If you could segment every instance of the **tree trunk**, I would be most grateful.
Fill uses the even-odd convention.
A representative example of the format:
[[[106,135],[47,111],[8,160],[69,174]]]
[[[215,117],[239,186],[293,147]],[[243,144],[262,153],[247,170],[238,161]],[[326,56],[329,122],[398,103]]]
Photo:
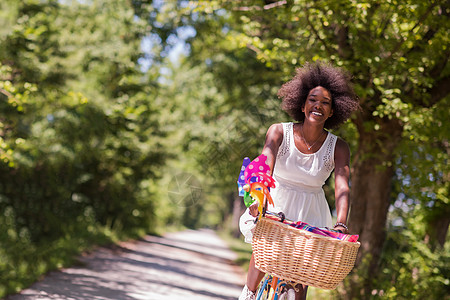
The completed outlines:
[[[439,214],[429,221],[427,225],[427,231],[426,240],[429,244],[432,251],[436,250],[438,246],[442,248],[444,246],[449,228],[450,221],[449,209],[447,205],[445,208],[441,210]]]
[[[348,291],[350,298],[369,298],[371,291],[371,280],[378,270],[379,260],[386,235],[386,223],[388,210],[390,203],[391,184],[394,173],[394,156],[395,149],[401,140],[402,128],[397,119],[378,119],[379,130],[366,131],[364,126],[358,126],[360,136],[358,149],[352,166],[351,185],[351,200],[349,220],[350,232],[360,235],[361,248],[359,250],[355,270],[366,275],[348,286]],[[358,286],[356,282],[362,283],[364,286]],[[364,269],[358,271],[358,267]]]
[[[440,200],[435,202],[433,209],[428,211],[425,220],[427,224],[427,234],[425,238],[427,240],[432,251],[434,251],[438,248],[443,248],[446,241],[448,230],[449,232],[450,220],[450,205],[446,204]],[[440,186],[445,187],[450,178],[450,174],[448,172],[442,176],[442,181],[440,180],[435,183]],[[450,149],[449,150],[448,144],[444,144],[441,150],[449,153]],[[447,185],[446,193],[449,194],[449,190]]]

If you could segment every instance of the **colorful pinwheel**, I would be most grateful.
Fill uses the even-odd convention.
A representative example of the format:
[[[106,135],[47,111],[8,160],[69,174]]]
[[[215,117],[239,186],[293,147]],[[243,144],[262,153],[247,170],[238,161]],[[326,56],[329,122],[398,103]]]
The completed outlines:
[[[244,158],[243,164],[240,172],[238,181],[239,191],[239,195],[244,197],[244,202],[247,208],[256,200],[258,203],[258,209],[261,218],[264,205],[264,199],[267,199],[268,203],[273,205],[273,201],[270,193],[270,189],[275,187],[274,179],[270,175],[270,167],[266,164],[267,157],[263,154],[251,161],[248,157]]]

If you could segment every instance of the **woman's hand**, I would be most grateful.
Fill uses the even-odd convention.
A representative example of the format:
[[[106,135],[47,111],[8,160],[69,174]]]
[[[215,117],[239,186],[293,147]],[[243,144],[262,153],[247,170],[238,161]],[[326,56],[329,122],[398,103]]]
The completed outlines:
[[[339,231],[340,231],[345,234],[348,234],[349,233],[348,228],[345,227],[340,225],[335,225],[333,229]]]
[[[252,204],[249,208],[249,212],[253,217],[257,217],[259,213],[258,210],[258,204],[259,206],[258,202],[254,201],[256,202]]]

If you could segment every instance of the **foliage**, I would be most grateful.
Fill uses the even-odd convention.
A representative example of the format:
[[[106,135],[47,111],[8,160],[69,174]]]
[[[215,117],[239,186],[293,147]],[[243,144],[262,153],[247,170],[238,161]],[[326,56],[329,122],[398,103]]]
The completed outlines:
[[[450,152],[448,131],[450,132],[449,124],[445,120],[449,114],[439,105],[435,105],[429,108],[423,108],[411,114],[411,120],[406,127],[404,133],[405,137],[401,146],[401,154],[398,161],[396,189],[399,193],[394,202],[396,208],[403,209],[409,205],[415,207],[419,205],[426,227],[426,231],[432,248],[443,245],[446,239],[446,232],[445,227],[450,223],[450,183],[449,179],[450,169],[448,164]]]
[[[388,235],[381,262],[381,274],[376,279],[376,289],[372,290],[375,297],[391,299],[418,299],[425,298],[437,299],[444,298],[448,295],[450,288],[449,252],[448,233],[446,229],[450,221],[449,185],[448,176],[449,172],[448,161],[449,157],[448,136],[449,129],[447,122],[442,122],[447,114],[437,104],[429,108],[424,108],[411,115],[411,120],[406,128],[404,133],[405,137],[401,146],[401,155],[398,160],[395,201],[391,209]]]
[[[209,47],[204,45],[205,40],[212,42],[216,40],[210,34],[211,27],[219,30],[216,21],[220,23],[220,16],[215,16],[210,20],[192,21],[192,29],[195,33],[196,38],[189,41],[191,51],[187,59],[182,58],[171,67],[162,81],[164,88],[160,94],[161,101],[165,101],[165,117],[161,120],[166,128],[172,132],[169,137],[172,143],[172,148],[177,153],[176,160],[168,165],[164,173],[168,174],[161,185],[165,188],[177,173],[190,173],[198,180],[201,187],[201,194],[207,197],[207,201],[198,197],[194,206],[181,204],[173,207],[178,211],[170,218],[171,222],[185,222],[192,217],[182,216],[190,210],[194,214],[203,214],[207,218],[200,218],[199,222],[189,223],[189,227],[202,225],[219,226],[230,213],[236,192],[236,174],[245,156],[256,157],[262,146],[265,130],[273,121],[279,102],[273,101],[275,90],[267,83],[273,79],[266,75],[264,79],[254,76],[254,69],[266,70],[265,66],[257,61],[253,55],[243,51],[214,54]],[[227,34],[219,31],[214,33],[220,36]],[[189,202],[191,197],[183,197]],[[221,43],[226,46],[226,39]],[[171,18],[170,12],[166,20]]]
[[[41,274],[64,263],[69,256],[96,240],[112,240],[121,232],[137,234],[167,225],[218,227],[229,222],[235,205],[237,172],[245,156],[256,157],[261,150],[266,129],[271,123],[289,120],[279,108],[276,91],[305,61],[326,60],[351,71],[363,110],[335,133],[347,140],[352,150],[353,172],[352,191],[359,191],[360,206],[352,206],[351,227],[360,233],[366,252],[352,281],[344,295],[367,295],[412,298],[422,296],[418,286],[439,296],[448,288],[448,246],[446,242],[449,220],[448,123],[448,30],[450,9],[447,1],[315,1],[223,0],[201,1],[109,1],[5,0],[0,3],[0,243],[0,276],[7,279],[0,293],[15,291]],[[391,204],[387,240],[383,249],[386,215]],[[333,195],[332,178],[326,188],[327,195]],[[33,266],[25,262],[25,257],[39,262]],[[179,61],[172,58],[181,49]],[[375,264],[381,272],[370,272]],[[394,279],[399,283],[391,288]]]
[[[28,284],[47,271],[71,262],[73,255],[94,244],[113,240],[119,236],[136,236],[153,231],[156,226],[154,184],[159,175],[156,169],[163,164],[166,157],[162,142],[166,133],[160,126],[158,109],[155,105],[155,83],[150,73],[147,80],[138,65],[141,39],[147,24],[135,18],[133,7],[123,1],[92,1],[88,3],[51,1],[29,1],[18,3],[11,1],[2,4],[2,10],[9,11],[8,27],[2,31],[0,51],[1,73],[0,135],[1,141],[0,186],[1,266],[1,294],[14,292]]]
[[[430,112],[447,111],[449,90],[447,84],[449,76],[448,59],[448,32],[442,24],[448,24],[450,9],[446,1],[410,1],[401,3],[397,1],[373,2],[345,1],[239,1],[201,1],[195,8],[204,19],[219,19],[217,15],[225,16],[217,23],[219,28],[226,29],[226,44],[221,33],[208,35],[203,40],[204,49],[214,48],[213,57],[220,53],[253,52],[257,59],[284,81],[292,76],[293,69],[310,60],[327,60],[350,71],[354,76],[355,88],[360,98],[362,111],[353,117],[353,125],[346,128],[355,130],[340,130],[341,136],[355,144],[352,139],[357,138],[353,160],[351,227],[360,234],[363,245],[360,258],[367,255],[370,273],[376,272],[385,236],[382,229],[385,225],[389,205],[398,195],[388,192],[395,181],[395,170],[403,170],[401,181],[409,175],[412,155],[402,153],[403,143],[414,132],[413,145],[407,144],[415,155],[423,155],[430,163],[438,161],[438,168],[448,160],[448,143],[444,124],[447,113],[434,114],[433,125],[443,133],[432,140],[444,147],[444,154],[426,151],[433,145],[428,138],[430,132],[421,131],[416,119],[423,114],[426,119]],[[416,168],[425,176],[417,177],[421,190],[435,195],[429,204],[433,212],[447,211],[449,206],[444,199],[448,189],[439,185],[448,176],[445,171],[437,174],[424,172],[424,169]],[[366,294],[371,291],[371,280],[367,278],[362,287]],[[421,150],[417,141],[424,139],[427,143]],[[429,214],[429,219],[437,219],[437,214]],[[431,176],[433,182],[421,179]],[[219,31],[216,27],[211,26],[214,33]],[[446,234],[448,223],[443,226]]]
[[[372,292],[373,298],[390,299],[420,299],[424,298],[435,299],[446,299],[450,290],[450,277],[449,261],[450,263],[449,248],[450,244],[447,241],[444,246],[433,251],[429,243],[424,243],[427,227],[422,205],[418,204],[413,208],[415,209],[402,218],[405,220],[405,225],[400,227],[393,226],[389,232],[383,256],[382,272],[377,278],[376,288]]]

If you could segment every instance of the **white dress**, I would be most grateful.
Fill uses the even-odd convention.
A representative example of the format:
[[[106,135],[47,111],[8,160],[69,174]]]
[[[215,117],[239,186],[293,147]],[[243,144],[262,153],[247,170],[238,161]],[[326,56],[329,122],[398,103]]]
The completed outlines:
[[[312,154],[305,154],[299,151],[294,142],[293,131],[293,123],[282,123],[283,129],[283,141],[279,148],[274,168],[273,177],[276,181],[276,188],[271,190],[271,195],[273,199],[275,207],[269,207],[269,211],[282,211],[285,215],[287,219],[294,221],[302,221],[317,227],[332,227],[332,219],[330,209],[325,197],[322,187],[334,168],[334,153],[337,137],[328,132],[325,140],[320,149],[316,152]],[[240,229],[244,236],[246,242],[251,242],[253,229],[255,227],[254,220],[247,209],[240,219]]]

